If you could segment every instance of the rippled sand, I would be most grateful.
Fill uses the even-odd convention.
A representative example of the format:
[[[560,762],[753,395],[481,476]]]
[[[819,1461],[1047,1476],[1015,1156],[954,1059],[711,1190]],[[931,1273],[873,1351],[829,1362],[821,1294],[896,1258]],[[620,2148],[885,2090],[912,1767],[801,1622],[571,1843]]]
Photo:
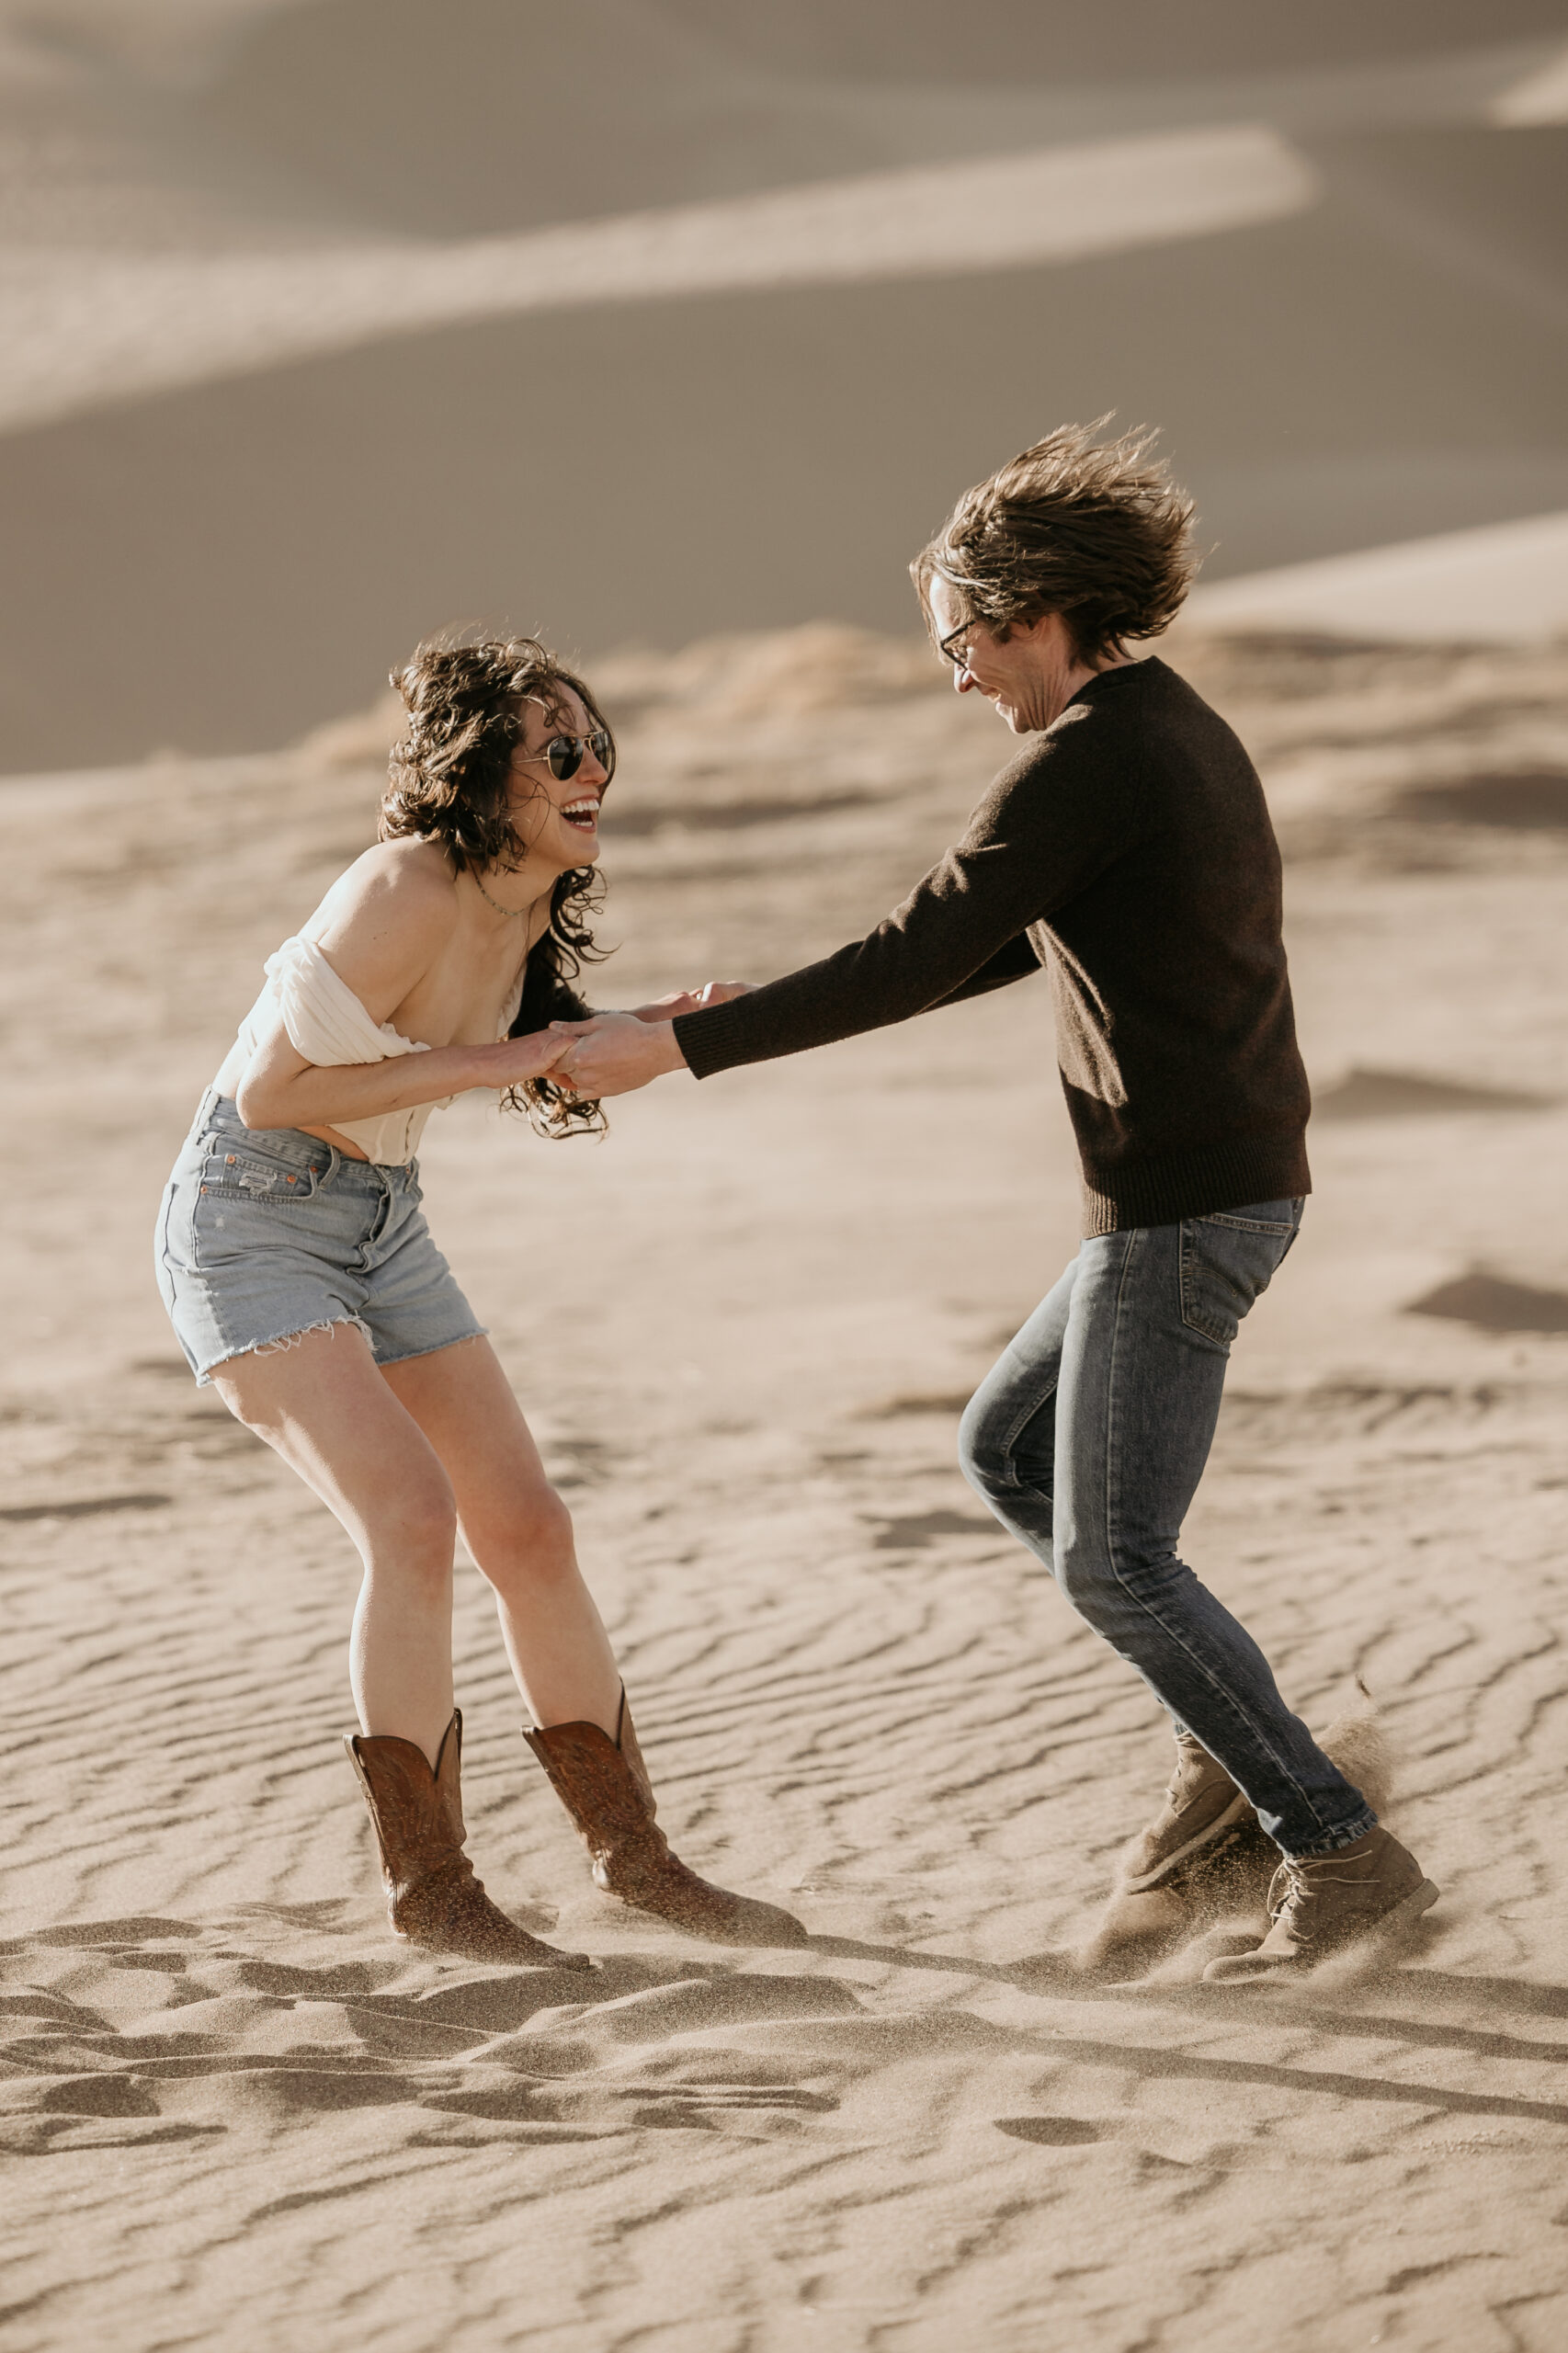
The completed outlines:
[[[1262,1881],[1244,1856],[1132,1980],[1086,1972],[1119,1848],[1163,1786],[1167,1753],[1155,1707],[979,1509],[951,1464],[959,1404],[1075,1245],[1074,1167],[1049,1068],[1049,1006],[1035,984],[790,1064],[662,1086],[615,1109],[608,1144],[547,1146],[472,1100],[433,1122],[425,1165],[434,1226],[494,1335],[577,1518],[673,1835],[692,1862],[799,1911],[812,1942],[790,1953],[707,1949],[606,1904],[531,1758],[478,1578],[459,1588],[472,1847],[494,1893],[600,1961],[598,1978],[489,1971],[412,1955],[385,1939],[358,1799],[339,1748],[353,1562],[334,1524],[182,1370],[152,1290],[146,1238],[165,1167],[271,949],[368,835],[374,719],[280,756],[0,789],[8,925],[3,1716],[7,1754],[0,2098],[8,2218],[0,2336],[7,2353],[72,2347],[704,2353],[1326,2349],[1362,2344],[1548,2353],[1568,2332],[1560,2230],[1567,2136],[1562,1521],[1568,1261],[1560,1195],[1568,1066],[1557,993],[1568,684],[1562,655],[1189,644],[1172,651],[1260,751],[1282,832],[1318,1189],[1301,1246],[1244,1334],[1188,1556],[1266,1642],[1291,1700],[1393,1778],[1390,1818],[1445,1891],[1423,1938],[1370,1975],[1263,1991],[1199,1986],[1203,1957],[1257,1921]],[[823,631],[607,671],[626,733],[607,830],[616,957],[596,992],[607,1003],[719,972],[764,977],[874,921],[950,835],[1006,744],[897,646]]]

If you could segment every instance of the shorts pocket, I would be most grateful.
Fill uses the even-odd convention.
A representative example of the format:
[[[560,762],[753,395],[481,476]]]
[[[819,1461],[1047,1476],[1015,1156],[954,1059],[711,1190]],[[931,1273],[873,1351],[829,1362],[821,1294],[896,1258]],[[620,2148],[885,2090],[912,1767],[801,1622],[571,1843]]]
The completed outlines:
[[[199,1195],[223,1195],[256,1202],[288,1207],[312,1198],[319,1182],[318,1170],[249,1143],[232,1143],[221,1135],[211,1140],[202,1157],[197,1180]]]
[[[1244,1317],[1271,1279],[1295,1239],[1298,1228],[1294,1220],[1275,1222],[1232,1212],[1182,1221],[1180,1230],[1180,1298],[1182,1324],[1227,1353]]]

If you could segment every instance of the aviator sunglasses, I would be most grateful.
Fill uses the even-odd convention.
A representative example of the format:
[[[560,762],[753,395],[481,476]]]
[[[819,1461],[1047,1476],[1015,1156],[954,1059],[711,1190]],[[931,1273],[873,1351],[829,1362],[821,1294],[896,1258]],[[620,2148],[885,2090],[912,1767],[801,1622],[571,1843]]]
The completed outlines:
[[[607,780],[613,775],[615,764],[615,745],[608,730],[601,729],[581,736],[562,733],[552,737],[540,752],[530,756],[517,755],[520,766],[547,764],[557,781],[567,781],[576,776],[583,764],[585,748],[590,749],[606,772]]]

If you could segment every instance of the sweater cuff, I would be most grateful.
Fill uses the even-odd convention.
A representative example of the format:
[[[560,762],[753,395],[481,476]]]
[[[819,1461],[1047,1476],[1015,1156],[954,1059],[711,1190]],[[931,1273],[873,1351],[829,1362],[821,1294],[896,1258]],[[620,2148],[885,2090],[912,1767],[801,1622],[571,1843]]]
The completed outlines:
[[[765,1050],[758,1051],[746,1035],[748,999],[741,996],[725,1004],[675,1017],[672,1025],[676,1041],[688,1068],[699,1080],[722,1070],[750,1061],[768,1058]]]

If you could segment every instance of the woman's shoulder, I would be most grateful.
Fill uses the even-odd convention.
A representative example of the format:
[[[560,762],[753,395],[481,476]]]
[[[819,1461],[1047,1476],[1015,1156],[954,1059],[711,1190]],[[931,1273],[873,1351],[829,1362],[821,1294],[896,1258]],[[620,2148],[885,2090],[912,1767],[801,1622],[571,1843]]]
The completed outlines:
[[[339,878],[323,904],[322,914],[335,928],[363,915],[384,915],[394,909],[400,927],[410,926],[435,933],[454,928],[460,918],[460,904],[453,866],[443,847],[433,841],[411,837],[379,843],[367,849]]]

